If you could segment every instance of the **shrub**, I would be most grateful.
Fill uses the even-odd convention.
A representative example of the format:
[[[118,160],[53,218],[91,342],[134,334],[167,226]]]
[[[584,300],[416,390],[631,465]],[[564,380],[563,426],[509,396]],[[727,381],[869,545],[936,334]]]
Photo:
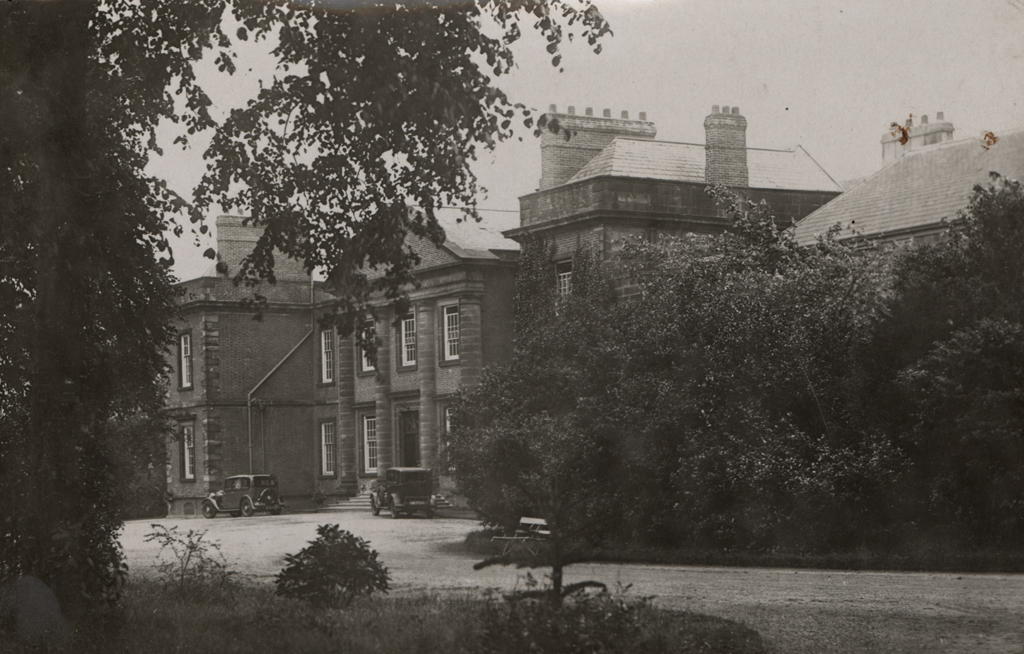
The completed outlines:
[[[509,654],[523,652],[544,652],[601,654],[631,651],[642,635],[644,624],[650,613],[650,602],[645,599],[627,599],[621,594],[613,596],[607,592],[577,594],[557,605],[546,599],[529,599],[490,604],[484,614],[484,634],[482,651],[488,654]]]
[[[377,551],[369,549],[368,542],[335,525],[320,525],[317,529],[318,537],[297,554],[286,554],[287,566],[275,577],[276,595],[307,601],[318,607],[347,607],[358,595],[370,595],[375,591],[388,592],[389,572],[377,559]]]
[[[158,570],[165,585],[183,597],[187,595],[196,599],[220,599],[226,596],[232,596],[237,588],[234,572],[229,570],[217,542],[204,539],[207,530],[189,530],[185,535],[177,531],[177,527],[167,528],[160,524],[151,524],[154,531],[146,535],[145,542],[156,541],[161,545],[160,558],[169,549],[174,560],[160,562]]]
[[[629,598],[625,593],[628,586],[615,593],[573,593],[559,605],[547,599],[531,599],[489,603],[483,611],[481,642],[470,651],[488,654],[617,654],[634,652],[648,654],[691,654],[710,652],[721,654],[763,654],[766,650],[757,632],[727,620],[694,614],[667,612],[653,607],[649,598]]]

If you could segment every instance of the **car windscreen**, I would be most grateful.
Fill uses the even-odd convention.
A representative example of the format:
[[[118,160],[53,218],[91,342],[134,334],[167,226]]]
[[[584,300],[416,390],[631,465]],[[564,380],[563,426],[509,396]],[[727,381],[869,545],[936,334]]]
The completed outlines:
[[[405,472],[402,476],[401,481],[404,483],[411,483],[426,482],[430,480],[429,473],[423,471],[417,471],[413,472]]]
[[[276,478],[272,477],[257,477],[253,479],[255,487],[273,487],[277,485]]]

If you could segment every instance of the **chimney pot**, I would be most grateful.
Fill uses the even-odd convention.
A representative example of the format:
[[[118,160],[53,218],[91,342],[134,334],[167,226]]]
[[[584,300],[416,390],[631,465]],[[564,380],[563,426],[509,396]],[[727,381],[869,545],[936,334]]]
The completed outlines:
[[[725,114],[729,114],[730,112],[730,107],[728,106],[723,106],[722,109],[722,113]]]
[[[549,107],[549,112],[552,113],[557,113],[557,108],[555,104],[550,104]]]
[[[588,116],[593,116],[593,108],[588,106],[585,110],[585,115]]]
[[[571,115],[575,115],[575,106],[570,105],[568,108],[568,114]]]
[[[905,127],[909,128],[913,126],[913,121],[912,116],[906,120]]]
[[[603,117],[607,118],[611,118],[611,113],[610,109],[604,109],[603,112]]]
[[[739,115],[739,109],[737,106],[733,106],[732,109],[732,114],[735,115]]]
[[[929,124],[928,116],[926,115],[922,115],[921,118],[921,125],[925,125]]]
[[[720,113],[720,109],[719,105],[713,105],[712,109],[712,113],[715,114],[716,114]]]
[[[639,120],[642,121],[646,121],[647,119],[646,112],[639,112]]]
[[[621,113],[621,118],[624,119],[628,120],[629,116],[628,117],[628,112],[627,110],[623,110]]]
[[[944,121],[944,112],[939,111],[941,112],[937,112],[936,117],[937,121]]]

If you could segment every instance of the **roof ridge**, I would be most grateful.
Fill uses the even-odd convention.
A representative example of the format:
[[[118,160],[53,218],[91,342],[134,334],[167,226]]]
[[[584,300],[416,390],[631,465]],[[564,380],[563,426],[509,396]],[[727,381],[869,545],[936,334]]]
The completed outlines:
[[[633,137],[617,136],[611,142],[621,141],[633,141],[641,143],[648,143],[672,145],[685,145],[705,148],[707,144],[678,141],[672,141],[652,139],[642,139]],[[744,149],[751,150],[775,152],[795,153],[797,148],[803,147],[798,144],[796,147],[787,149],[777,148],[751,147],[747,147]]]

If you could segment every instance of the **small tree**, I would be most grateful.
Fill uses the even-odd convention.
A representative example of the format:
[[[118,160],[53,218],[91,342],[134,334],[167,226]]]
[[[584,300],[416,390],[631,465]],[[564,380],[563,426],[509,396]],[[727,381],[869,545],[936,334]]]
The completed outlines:
[[[559,600],[567,590],[562,583],[564,566],[582,560],[584,543],[598,532],[615,503],[616,484],[609,483],[615,467],[614,435],[595,420],[594,394],[607,385],[591,357],[602,334],[600,327],[614,301],[611,287],[592,253],[579,246],[574,257],[571,293],[559,299],[554,292],[555,276],[548,245],[540,239],[524,243],[517,289],[517,329],[513,363],[485,374],[480,386],[463,394],[455,405],[453,427],[448,452],[449,462],[454,465],[460,490],[488,523],[512,527],[524,514],[546,519],[551,537],[539,556],[526,558],[498,557],[487,562],[551,566],[552,596]]]
[[[205,538],[207,530],[190,530],[186,533],[179,532],[177,527],[168,528],[160,524],[150,524],[154,531],[146,535],[145,542],[155,541],[160,544],[160,562],[158,569],[165,585],[182,597],[219,599],[231,596],[236,588],[235,572],[229,569],[218,542]],[[170,559],[163,559],[165,551],[170,553]]]

